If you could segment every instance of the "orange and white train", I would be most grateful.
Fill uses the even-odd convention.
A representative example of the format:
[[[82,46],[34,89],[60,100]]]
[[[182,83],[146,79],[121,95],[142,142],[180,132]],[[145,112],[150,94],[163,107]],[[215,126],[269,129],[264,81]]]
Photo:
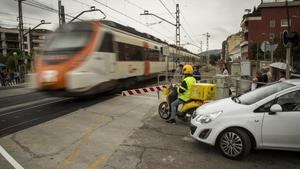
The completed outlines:
[[[36,58],[36,72],[30,76],[31,86],[39,90],[54,91],[66,91],[72,94],[90,94],[108,91],[118,87],[128,88],[136,82],[150,78],[159,73],[166,71],[167,66],[169,70],[174,69],[175,57],[176,51],[174,47],[148,34],[139,32],[132,28],[121,25],[112,21],[86,21],[84,22],[75,22],[67,24],[57,29],[54,33],[49,36],[44,49],[40,56]],[[196,63],[200,60],[198,56],[182,48],[179,53],[179,63]],[[168,49],[169,55],[167,56],[163,55],[163,50]]]

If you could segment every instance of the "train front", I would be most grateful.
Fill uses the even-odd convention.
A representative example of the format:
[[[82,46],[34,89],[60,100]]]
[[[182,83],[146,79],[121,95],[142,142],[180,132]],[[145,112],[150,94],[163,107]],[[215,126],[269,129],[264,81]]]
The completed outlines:
[[[54,93],[58,91],[62,93],[77,93],[84,92],[87,88],[86,83],[81,84],[80,82],[90,79],[82,79],[82,76],[72,77],[72,72],[77,69],[84,66],[87,62],[88,58],[92,53],[94,48],[97,43],[97,39],[99,35],[99,27],[96,23],[90,22],[76,22],[67,24],[59,28],[48,38],[43,51],[36,61],[36,73],[31,75],[30,79],[31,87],[41,90]]]

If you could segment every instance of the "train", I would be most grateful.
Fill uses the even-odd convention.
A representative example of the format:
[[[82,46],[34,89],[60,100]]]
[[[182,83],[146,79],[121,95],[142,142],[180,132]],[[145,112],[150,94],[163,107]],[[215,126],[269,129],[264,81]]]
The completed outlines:
[[[74,95],[86,95],[104,92],[120,88],[129,88],[136,83],[153,77],[162,72],[174,70],[176,63],[196,63],[200,61],[199,56],[183,48],[179,48],[179,57],[176,57],[176,46],[167,43],[149,34],[140,32],[130,27],[122,25],[113,21],[105,20],[100,21],[84,21],[68,23],[60,27],[48,37],[43,50],[36,59],[35,68],[35,73],[30,75],[30,84],[32,88],[39,90],[51,92],[52,91],[64,91],[69,94]]]

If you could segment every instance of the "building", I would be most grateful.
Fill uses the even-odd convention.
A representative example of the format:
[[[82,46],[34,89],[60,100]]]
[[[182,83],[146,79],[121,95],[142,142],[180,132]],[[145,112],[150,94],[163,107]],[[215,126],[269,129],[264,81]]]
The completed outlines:
[[[241,57],[241,50],[240,45],[243,40],[243,37],[242,32],[238,32],[238,33],[230,35],[223,43],[222,48],[223,53],[222,55],[222,59],[227,62],[228,61],[236,61],[240,59]]]
[[[5,55],[10,54],[14,51],[19,49],[19,32],[17,28],[6,28],[0,27],[0,54]],[[32,31],[30,32],[32,33],[24,35],[24,44],[23,48],[25,53],[28,54],[32,52],[37,52],[41,50],[43,46],[45,40],[48,33],[52,32],[51,31],[43,29],[37,29]],[[27,33],[28,30],[23,31]]]
[[[30,42],[31,47],[30,45],[31,50],[36,51],[34,52],[38,52],[42,50],[44,46],[45,41],[48,34],[52,32],[51,31],[44,29],[37,29],[33,31],[32,31],[30,35],[31,43]]]
[[[4,28],[0,27],[0,52],[2,55],[6,55],[11,53],[12,52],[18,49],[19,49],[19,34],[18,29],[14,28]],[[30,51],[29,46],[29,35],[28,35],[24,37],[24,49],[25,53],[28,53]]]
[[[241,56],[242,60],[257,60],[262,52],[260,48],[262,43],[266,40],[266,43],[282,45],[281,40],[282,32],[288,29],[288,21],[287,8],[284,1],[280,0],[272,0],[264,1],[262,0],[261,4],[250,13],[243,16],[243,21],[242,19],[241,25],[243,33],[243,40],[241,44]],[[291,31],[300,32],[300,1],[293,0],[288,2],[288,8],[290,20],[289,20]],[[276,55],[273,61],[279,61],[280,57],[283,58],[285,54],[279,52],[277,57]],[[267,58],[265,53],[263,59],[266,60],[270,60],[271,57]],[[277,53],[279,50],[277,48]]]

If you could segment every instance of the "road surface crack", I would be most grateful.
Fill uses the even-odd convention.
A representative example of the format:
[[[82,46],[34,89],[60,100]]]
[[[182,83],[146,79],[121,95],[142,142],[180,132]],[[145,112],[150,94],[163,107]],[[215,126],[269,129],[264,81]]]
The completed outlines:
[[[137,163],[135,168],[138,169],[140,168],[142,163],[144,154],[146,150],[146,148],[144,147],[139,147],[142,148],[142,151],[139,157],[139,162]]]
[[[158,128],[150,127],[149,125],[145,124],[143,125],[145,126],[140,127],[140,129],[149,130],[151,130],[164,135],[175,136],[181,137],[188,136],[186,134],[182,135],[184,134],[176,134],[163,132],[162,130]]]
[[[12,141],[16,143],[14,144],[17,144],[23,151],[27,153],[33,158],[41,158],[42,156],[35,153],[30,150],[30,148],[24,145],[17,140],[16,135],[15,133],[11,138]]]
[[[132,145],[126,144],[120,144],[120,146],[129,147],[134,147],[142,149],[145,149],[145,151],[148,149],[156,150],[165,151],[171,151],[183,153],[196,153],[194,152],[188,151],[184,151],[173,149],[168,148],[154,147],[149,146],[148,148],[148,146],[144,146],[133,144]]]

